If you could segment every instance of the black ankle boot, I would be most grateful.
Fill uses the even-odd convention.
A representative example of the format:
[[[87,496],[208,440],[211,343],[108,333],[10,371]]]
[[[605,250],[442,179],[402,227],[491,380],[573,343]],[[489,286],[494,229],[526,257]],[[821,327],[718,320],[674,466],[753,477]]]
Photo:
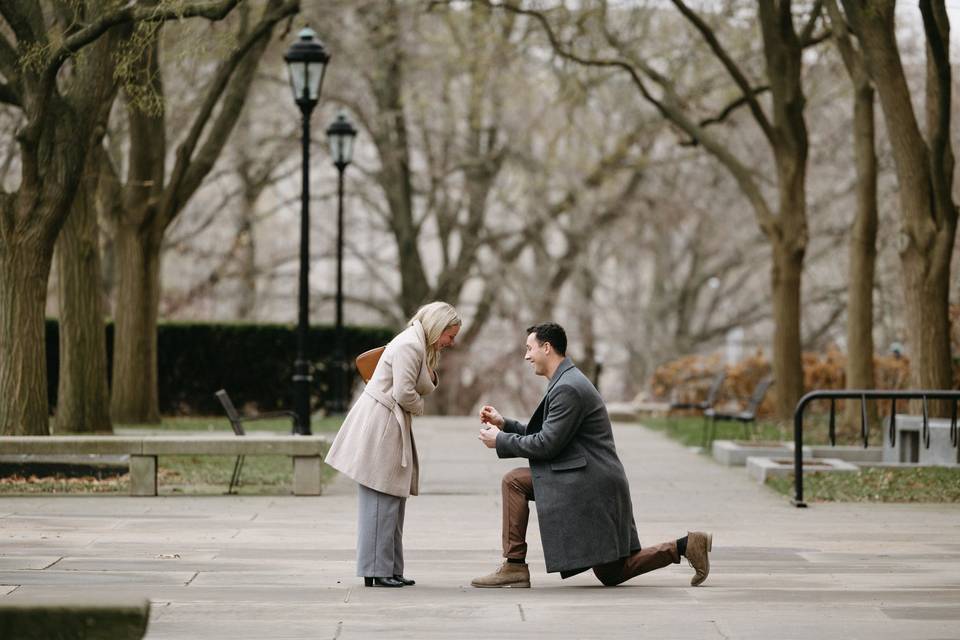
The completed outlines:
[[[405,586],[412,586],[416,584],[415,580],[406,578],[401,575],[394,575],[392,578],[400,582]]]
[[[378,587],[403,587],[404,583],[392,577],[364,577],[364,586],[369,587],[373,586]]]

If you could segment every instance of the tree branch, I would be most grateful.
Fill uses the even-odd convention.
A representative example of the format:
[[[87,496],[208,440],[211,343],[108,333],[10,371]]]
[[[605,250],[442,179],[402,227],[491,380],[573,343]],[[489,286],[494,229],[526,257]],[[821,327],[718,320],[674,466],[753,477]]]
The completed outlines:
[[[928,47],[927,114],[931,159],[931,176],[937,204],[933,210],[938,227],[942,223],[941,207],[953,207],[949,182],[952,178],[952,156],[949,144],[950,131],[951,75],[947,45],[947,18],[942,6],[934,8],[929,0],[920,0],[919,4],[922,16]]]
[[[731,102],[716,116],[702,120],[698,123],[700,127],[706,127],[714,124],[718,124],[723,122],[735,111],[749,102],[747,97],[742,96]],[[757,96],[770,90],[769,85],[763,85],[751,89],[753,96]]]
[[[802,48],[812,43],[816,40],[821,41],[826,38],[830,37],[829,29],[824,33],[817,37],[813,37],[813,31],[819,18],[823,8],[823,0],[815,0],[813,7],[811,9],[810,17],[807,23],[801,31],[798,38]]]
[[[15,49],[8,39],[0,32],[0,72],[6,80],[7,84],[19,94],[20,80],[20,75],[18,69],[18,55]]]
[[[109,29],[120,24],[143,22],[158,22],[195,17],[204,17],[211,21],[219,21],[226,17],[241,0],[202,0],[192,3],[179,3],[170,7],[143,7],[131,2],[112,12],[108,13],[64,39],[61,45],[52,53],[48,65],[56,70],[62,65],[65,60],[87,45],[99,38]]]
[[[743,98],[750,109],[751,113],[767,139],[773,142],[773,130],[771,125],[758,101],[749,81],[721,44],[711,28],[693,11],[681,0],[671,0],[684,17],[699,31],[710,48],[733,79],[743,94]]]
[[[22,107],[22,102],[18,93],[8,84],[0,83],[0,102],[14,106]]]
[[[274,0],[253,30],[244,37],[226,61],[221,64],[187,135],[177,150],[177,158],[167,189],[162,223],[165,227],[176,215],[200,185],[217,160],[239,116],[259,61],[277,22],[299,10],[299,0],[288,0],[282,3]],[[218,102],[222,105],[219,113],[196,158],[191,158]]]

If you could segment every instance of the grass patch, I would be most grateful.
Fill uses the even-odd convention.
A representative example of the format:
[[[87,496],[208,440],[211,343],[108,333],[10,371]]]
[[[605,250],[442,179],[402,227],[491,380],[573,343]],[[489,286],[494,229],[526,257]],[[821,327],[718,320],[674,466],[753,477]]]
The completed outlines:
[[[213,495],[224,494],[228,487],[236,459],[232,456],[186,456],[158,456],[158,491],[160,495]],[[60,494],[129,494],[129,480],[127,474],[111,478],[48,476],[12,476],[0,479],[0,494],[7,495]],[[239,484],[235,491],[242,495],[285,495],[292,491],[293,470],[291,456],[246,456]],[[220,417],[177,417],[164,419],[160,425],[116,425],[114,431],[116,435],[144,435],[177,432],[232,433],[229,421]],[[292,423],[286,418],[252,422],[245,425],[246,432],[290,433]],[[333,435],[342,423],[343,417],[326,417],[312,421],[312,433],[320,435]],[[323,483],[328,483],[337,473],[331,468],[323,464]]]
[[[794,441],[794,424],[780,423],[772,421],[761,421],[744,428],[743,424],[731,422],[717,422],[714,440],[743,440],[771,442]],[[664,434],[686,446],[702,446],[704,418],[697,416],[678,416],[674,417],[643,417],[639,423]],[[805,418],[804,423],[803,440],[805,445],[829,445],[829,424],[827,416],[814,414]],[[856,429],[837,429],[837,445],[850,444],[862,444],[857,425]],[[869,432],[869,441],[872,446],[881,444],[881,424],[871,425]]]
[[[812,473],[804,475],[804,499],[809,502],[828,502],[946,503],[960,502],[960,469],[939,467],[916,467],[912,468],[866,468],[857,473]],[[777,492],[789,496],[794,495],[794,474],[784,477],[769,478],[766,484]]]
[[[703,418],[694,416],[666,417],[645,417],[640,420],[641,424],[662,433],[686,446],[701,446],[703,442]],[[771,422],[760,422],[749,426],[745,434],[744,427],[740,423],[721,422],[716,424],[715,439],[719,440],[724,439],[767,441],[779,441],[792,439],[792,432]]]

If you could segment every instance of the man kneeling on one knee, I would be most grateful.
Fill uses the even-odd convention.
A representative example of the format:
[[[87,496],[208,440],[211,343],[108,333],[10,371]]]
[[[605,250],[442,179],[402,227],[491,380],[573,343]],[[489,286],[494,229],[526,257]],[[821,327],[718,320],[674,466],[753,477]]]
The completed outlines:
[[[561,326],[549,322],[528,328],[525,360],[532,365],[535,373],[550,380],[546,394],[526,425],[503,417],[493,406],[484,406],[479,413],[484,426],[478,438],[502,458],[520,457],[529,459],[529,467],[513,469],[502,478],[502,539],[504,562],[494,573],[474,579],[471,584],[476,587],[530,587],[530,576],[526,561],[526,532],[529,516],[528,502],[535,499],[547,572],[560,572],[563,579],[591,569],[603,585],[615,586],[636,576],[687,559],[695,571],[690,585],[700,586],[708,575],[712,535],[697,530],[677,540],[641,548],[635,526],[629,487],[621,461],[617,455],[610,421],[599,391],[565,355],[567,339]]]

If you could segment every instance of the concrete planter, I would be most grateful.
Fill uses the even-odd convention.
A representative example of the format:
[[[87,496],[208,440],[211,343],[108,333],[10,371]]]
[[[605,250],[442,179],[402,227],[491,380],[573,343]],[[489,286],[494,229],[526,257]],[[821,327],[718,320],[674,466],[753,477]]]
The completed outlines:
[[[883,458],[883,447],[870,447],[865,449],[861,446],[853,445],[848,446],[811,446],[812,456],[815,459],[828,458],[833,458],[856,463],[863,463],[880,462]]]
[[[748,474],[762,484],[770,477],[783,477],[794,473],[794,459],[792,458],[748,457],[746,465]],[[815,472],[855,472],[859,470],[857,466],[849,462],[834,458],[816,459],[809,462],[804,461],[803,470],[805,474]]]
[[[767,457],[776,458],[793,456],[794,448],[793,442],[758,442],[727,440],[714,440],[712,448],[712,455],[720,463],[727,466],[745,466],[749,457]],[[803,459],[810,459],[812,455],[810,447],[803,446]]]

